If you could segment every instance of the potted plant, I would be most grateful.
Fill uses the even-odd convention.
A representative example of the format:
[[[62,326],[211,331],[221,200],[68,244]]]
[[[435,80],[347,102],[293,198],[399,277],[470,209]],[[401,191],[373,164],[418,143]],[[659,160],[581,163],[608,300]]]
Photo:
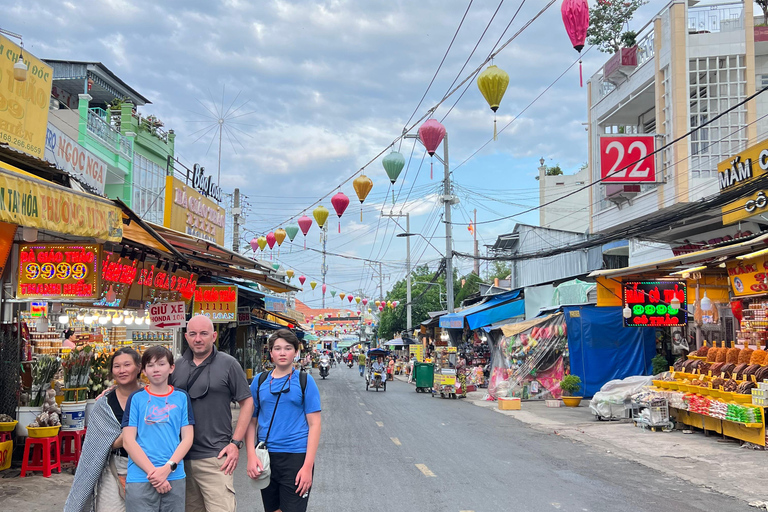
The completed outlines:
[[[563,393],[562,399],[565,405],[569,407],[578,407],[583,397],[574,395],[579,392],[581,388],[581,381],[579,377],[575,375],[566,375],[560,383],[560,388]]]

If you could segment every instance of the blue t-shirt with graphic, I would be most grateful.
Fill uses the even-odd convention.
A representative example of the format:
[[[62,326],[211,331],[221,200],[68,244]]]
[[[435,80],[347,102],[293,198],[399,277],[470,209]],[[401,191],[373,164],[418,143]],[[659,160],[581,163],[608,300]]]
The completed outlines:
[[[266,437],[279,392],[284,389],[288,390],[280,399],[271,432],[268,440],[267,447],[270,452],[287,453],[306,453],[309,428],[306,418],[306,414],[322,411],[319,390],[312,376],[307,375],[307,383],[303,400],[298,370],[293,372],[289,376],[273,379],[271,372],[260,388],[259,395],[261,411],[256,396],[259,377],[254,378],[251,387],[255,408],[253,416],[258,418],[258,441],[263,441]]]
[[[137,427],[136,441],[155,468],[164,465],[172,456],[180,442],[181,427],[195,424],[190,398],[184,391],[170,387],[170,392],[165,395],[156,395],[150,392],[148,388],[134,392],[127,402],[123,418],[122,426]],[[132,483],[148,482],[147,474],[129,458],[128,465],[127,482]],[[185,479],[184,461],[177,461],[178,465],[177,469],[169,474],[167,481]]]

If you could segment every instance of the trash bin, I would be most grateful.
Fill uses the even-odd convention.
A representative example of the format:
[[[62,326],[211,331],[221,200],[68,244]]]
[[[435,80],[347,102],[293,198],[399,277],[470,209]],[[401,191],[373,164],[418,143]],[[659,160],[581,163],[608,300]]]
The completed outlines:
[[[414,368],[414,378],[416,385],[416,392],[426,392],[431,393],[434,380],[434,365],[431,363],[424,363],[416,362]]]

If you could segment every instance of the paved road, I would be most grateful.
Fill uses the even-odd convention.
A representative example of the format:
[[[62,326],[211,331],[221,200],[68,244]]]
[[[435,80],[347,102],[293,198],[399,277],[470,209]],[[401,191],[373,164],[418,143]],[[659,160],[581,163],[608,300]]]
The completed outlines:
[[[389,383],[387,392],[367,392],[356,368],[335,367],[327,380],[318,382],[323,404],[323,431],[309,510],[341,512],[367,510],[407,510],[416,512],[581,511],[602,512],[674,510],[680,512],[717,510],[723,512],[752,510],[746,504],[560,437],[536,431],[511,418],[460,400],[444,400],[416,393],[410,385],[397,381]],[[259,493],[248,486],[242,465],[235,476],[240,511],[263,511]]]

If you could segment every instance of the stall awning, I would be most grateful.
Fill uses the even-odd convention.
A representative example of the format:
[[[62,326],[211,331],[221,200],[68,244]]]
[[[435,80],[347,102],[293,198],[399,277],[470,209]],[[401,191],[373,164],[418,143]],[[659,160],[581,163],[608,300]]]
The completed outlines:
[[[260,327],[267,329],[274,330],[278,330],[284,328],[282,325],[262,319],[252,315],[251,318],[251,324]]]
[[[509,292],[503,293],[492,297],[481,304],[478,304],[458,312],[441,316],[439,322],[440,328],[446,328],[463,329],[465,319],[470,329],[475,329],[490,325],[503,320],[525,315],[524,300],[518,300],[521,290],[514,290]]]

